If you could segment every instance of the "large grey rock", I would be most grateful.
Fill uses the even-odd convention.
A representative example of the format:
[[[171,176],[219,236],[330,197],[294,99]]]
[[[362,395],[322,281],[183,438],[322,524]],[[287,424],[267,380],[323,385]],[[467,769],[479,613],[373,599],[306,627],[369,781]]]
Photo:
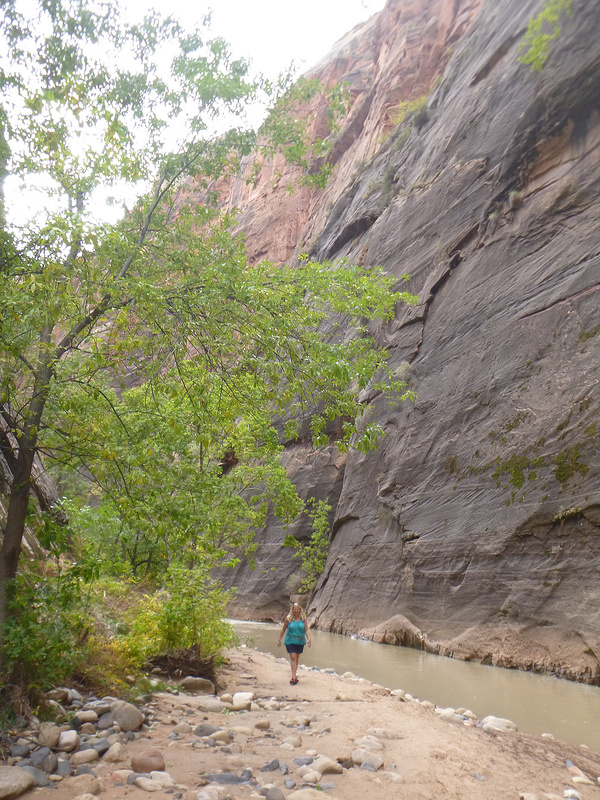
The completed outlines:
[[[114,722],[125,732],[136,731],[143,723],[145,718],[143,714],[137,707],[130,703],[123,701],[116,701],[113,705],[111,710]]]
[[[34,779],[33,775],[21,768],[12,766],[0,766],[0,800],[9,800],[17,797],[29,789],[34,785]]]
[[[51,782],[46,771],[44,771],[33,766],[20,767],[34,778],[34,785],[37,788],[42,788],[50,786]]]

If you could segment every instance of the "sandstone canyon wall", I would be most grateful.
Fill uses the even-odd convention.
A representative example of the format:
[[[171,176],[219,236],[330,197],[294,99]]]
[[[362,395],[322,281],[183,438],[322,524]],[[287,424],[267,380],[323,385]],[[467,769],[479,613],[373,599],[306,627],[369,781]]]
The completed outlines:
[[[318,259],[346,258],[411,277],[407,288],[421,298],[415,308],[398,307],[394,321],[373,329],[377,340],[389,349],[391,367],[417,391],[417,401],[391,404],[374,394],[363,398],[387,434],[377,453],[340,456],[334,445],[315,453],[303,442],[289,443],[283,458],[302,495],[329,499],[333,506],[329,557],[308,609],[316,627],[491,663],[547,671],[597,683],[599,646],[600,418],[600,0],[576,0],[542,73],[518,63],[519,44],[530,17],[541,9],[539,0],[389,0],[384,10],[343,38],[313,73],[349,83],[353,105],[333,146],[334,178],[325,192],[301,189],[289,198],[281,181],[248,187],[241,176],[231,192],[253,258],[292,259],[303,249]],[[242,564],[228,579],[239,588],[230,613],[248,618],[279,619],[299,579],[299,564],[282,544],[284,531],[273,521],[259,535],[255,571]],[[405,101],[427,95],[427,110],[417,124],[397,123]],[[302,541],[309,535],[307,520],[299,520],[291,531]]]

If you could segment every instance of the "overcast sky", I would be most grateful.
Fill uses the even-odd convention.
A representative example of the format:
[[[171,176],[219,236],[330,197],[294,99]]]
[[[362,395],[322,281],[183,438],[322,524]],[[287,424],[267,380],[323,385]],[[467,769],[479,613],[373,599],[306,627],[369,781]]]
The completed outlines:
[[[211,35],[220,36],[230,43],[233,55],[252,60],[253,72],[262,72],[271,78],[288,69],[293,61],[297,67],[298,76],[313,66],[328,53],[334,43],[355,26],[383,8],[386,0],[297,0],[293,3],[285,0],[190,0],[117,0],[129,22],[142,19],[151,7],[165,15],[172,15],[189,27],[199,24],[208,12],[212,11]],[[17,177],[10,176],[5,186],[11,197],[11,218],[20,219],[35,216],[46,204],[35,189],[26,188]],[[96,195],[96,207],[99,217],[113,222],[122,214],[120,207],[108,208],[104,206],[104,195],[113,193],[100,191]],[[121,192],[123,198],[132,203],[138,189],[124,187]]]
[[[334,42],[355,26],[383,8],[386,0],[298,0],[292,2],[282,0],[191,0],[119,0],[129,15],[142,17],[149,6],[179,18],[182,22],[197,23],[211,9],[213,13],[212,31],[229,42],[235,55],[251,58],[255,69],[273,78],[293,61],[300,66],[300,73],[309,68],[327,54]]]

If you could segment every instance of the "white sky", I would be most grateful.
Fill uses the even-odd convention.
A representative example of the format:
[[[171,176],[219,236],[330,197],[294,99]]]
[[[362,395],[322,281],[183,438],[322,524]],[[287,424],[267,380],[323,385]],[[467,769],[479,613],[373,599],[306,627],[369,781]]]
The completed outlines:
[[[337,40],[355,26],[383,8],[385,0],[281,0],[186,0],[119,0],[130,17],[142,17],[149,7],[178,18],[183,22],[198,23],[210,9],[213,13],[212,32],[230,42],[234,56],[250,58],[255,70],[263,72],[272,78],[285,69],[294,61],[300,67],[298,74],[302,73],[319,61]]]
[[[293,3],[286,0],[116,0],[126,18],[133,22],[142,19],[151,7],[163,14],[176,17],[187,27],[199,25],[206,14],[212,10],[211,36],[220,36],[229,43],[234,57],[244,57],[252,61],[252,72],[261,72],[271,79],[288,69],[293,61],[298,76],[313,66],[329,52],[335,42],[359,23],[367,19],[385,6],[385,0],[297,0]],[[6,183],[11,218],[18,220],[35,217],[46,205],[36,186],[43,188],[43,182],[26,187],[16,177],[10,176]],[[107,208],[105,198],[114,192],[98,190],[96,194],[96,208],[98,217],[113,222],[123,214],[121,207]],[[131,204],[139,190],[133,187],[122,187],[120,196]]]

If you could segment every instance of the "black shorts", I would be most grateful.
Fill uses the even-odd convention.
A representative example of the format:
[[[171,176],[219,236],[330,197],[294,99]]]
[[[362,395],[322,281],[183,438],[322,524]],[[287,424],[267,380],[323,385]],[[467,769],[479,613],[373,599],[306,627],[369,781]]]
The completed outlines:
[[[304,645],[290,644],[286,644],[285,646],[288,653],[302,654],[303,653]]]

